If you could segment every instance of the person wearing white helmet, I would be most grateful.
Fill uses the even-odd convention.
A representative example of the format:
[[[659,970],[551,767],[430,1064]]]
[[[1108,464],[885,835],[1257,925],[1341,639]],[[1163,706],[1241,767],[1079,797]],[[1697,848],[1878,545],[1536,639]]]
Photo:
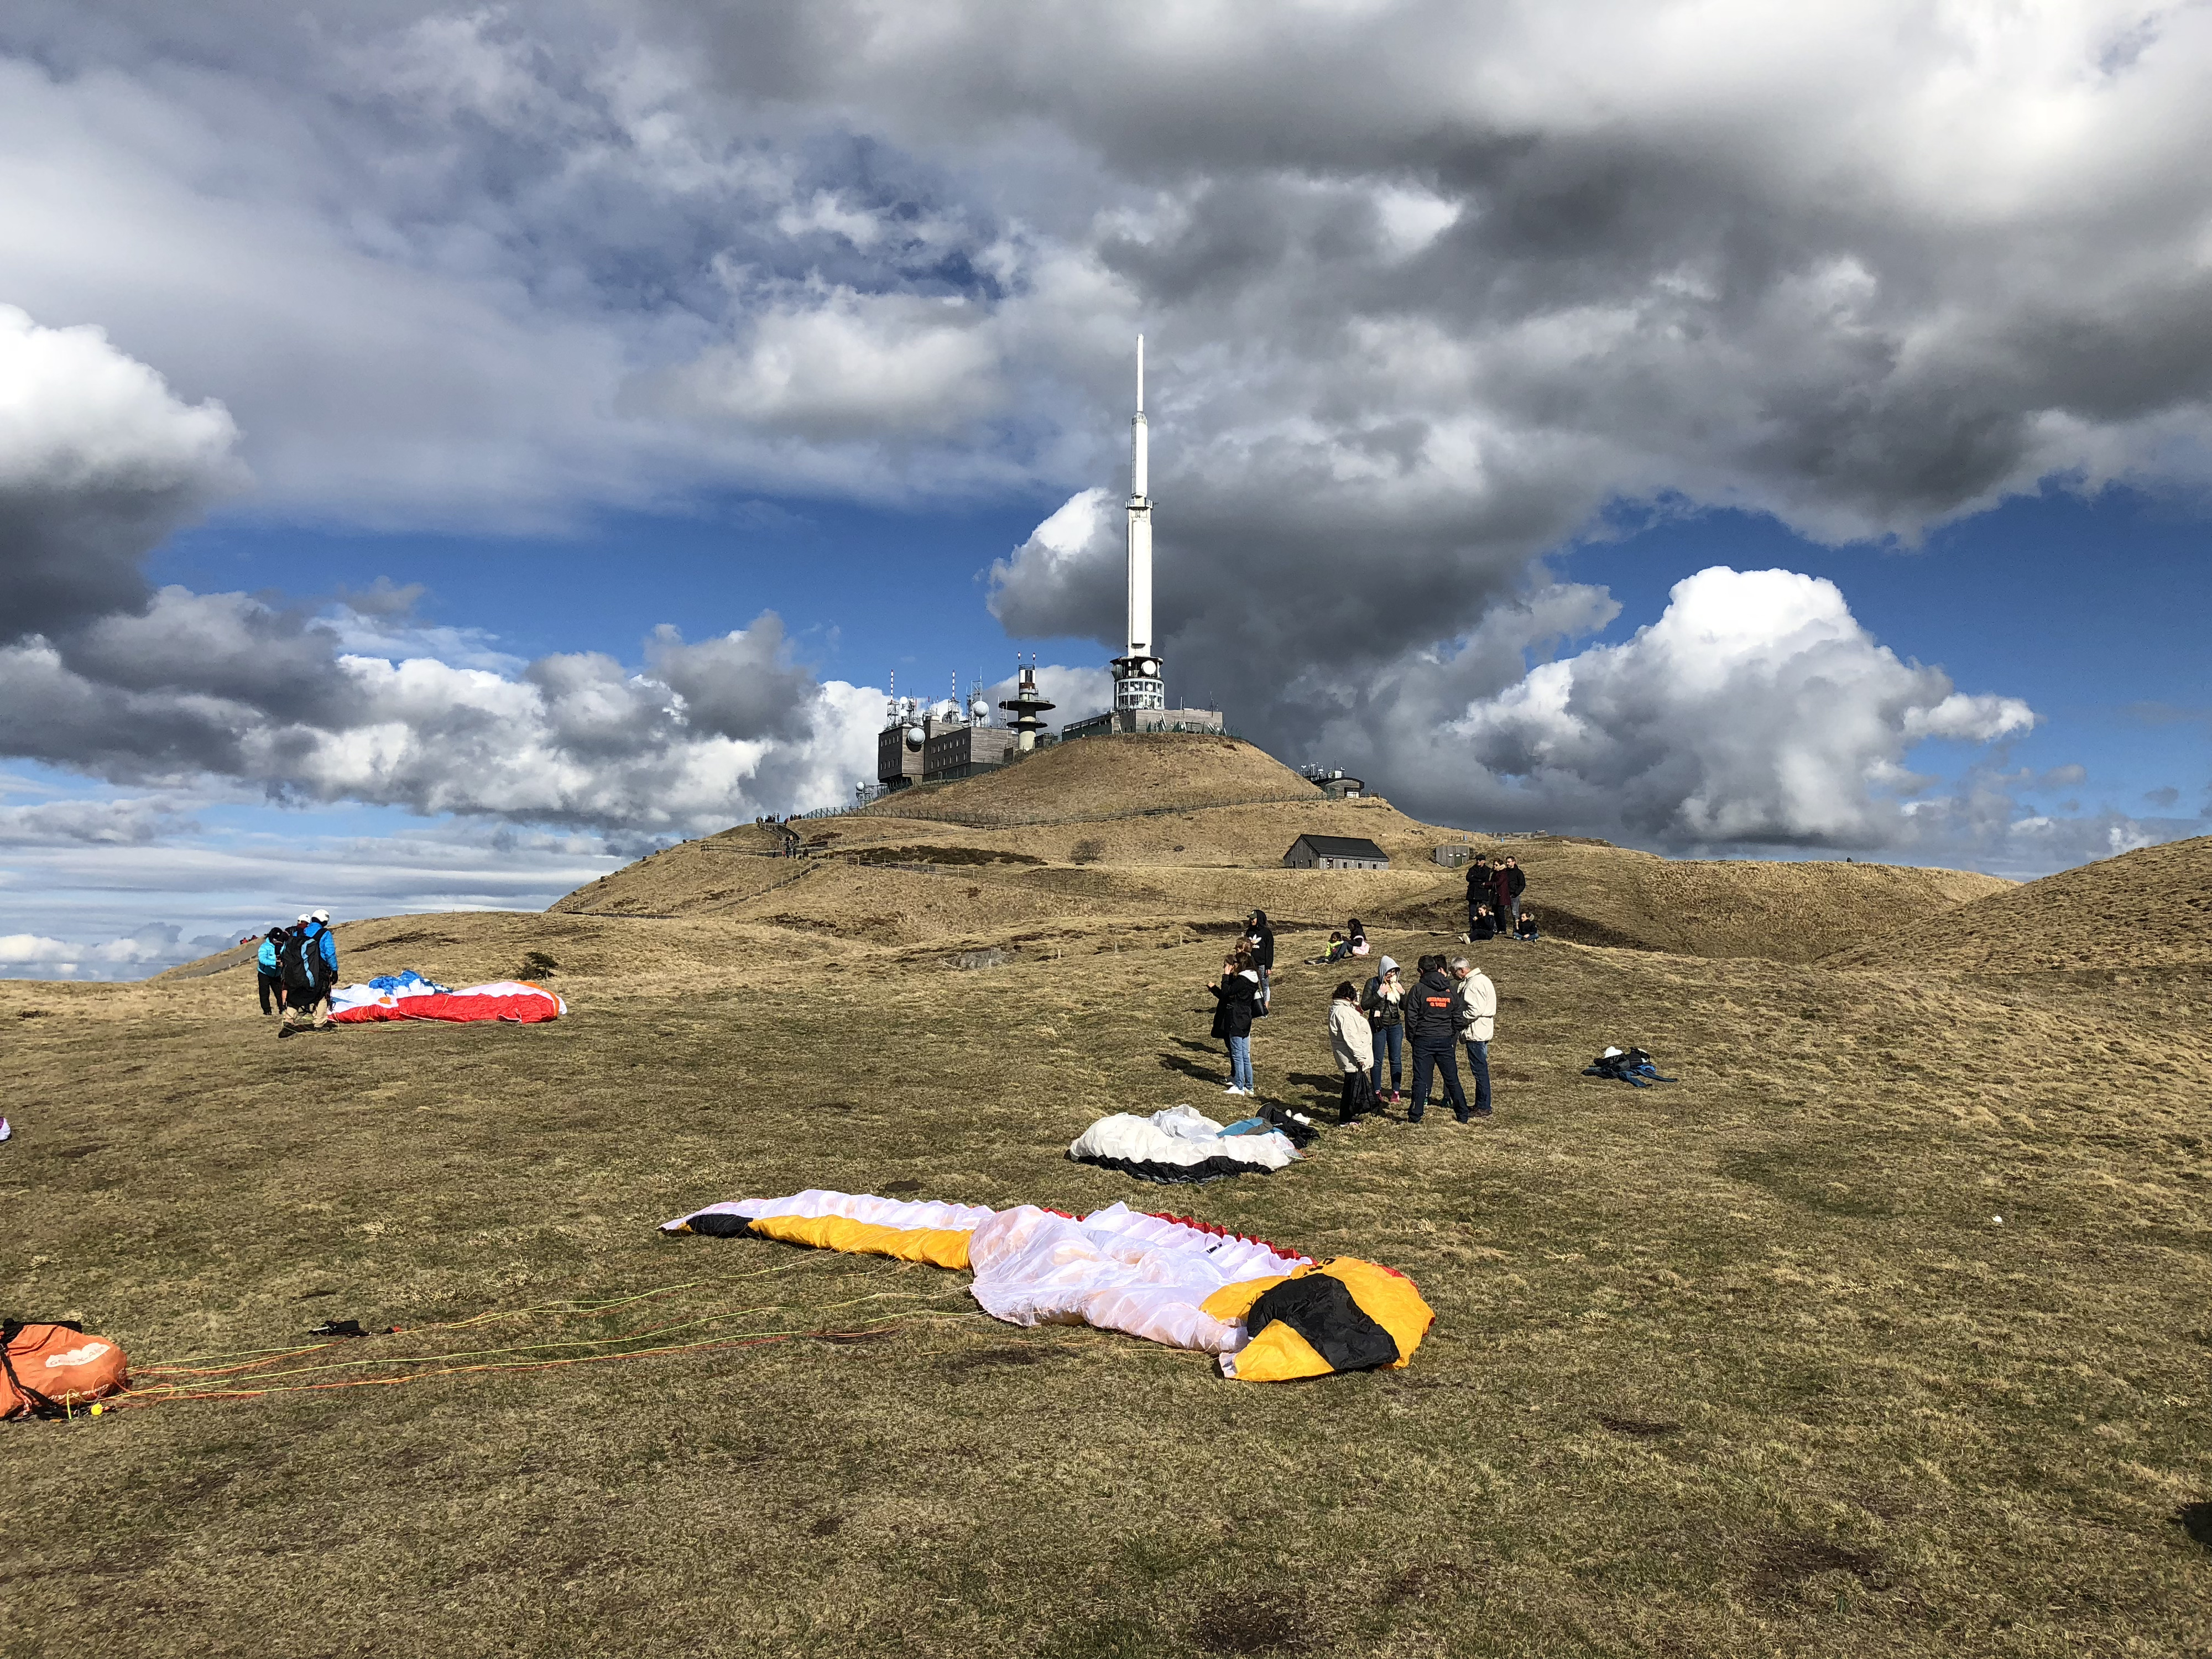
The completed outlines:
[[[294,933],[297,951],[298,963],[285,963],[287,1012],[278,1034],[281,1038],[308,1025],[319,1030],[331,1027],[326,1000],[338,978],[337,949],[327,909],[318,909],[301,915]],[[306,980],[304,988],[294,982],[298,978]]]

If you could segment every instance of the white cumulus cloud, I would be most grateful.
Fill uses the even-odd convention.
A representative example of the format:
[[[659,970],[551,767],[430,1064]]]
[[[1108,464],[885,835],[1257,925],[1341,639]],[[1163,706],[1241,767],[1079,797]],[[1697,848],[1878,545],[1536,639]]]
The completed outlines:
[[[1382,753],[1418,796],[1454,812],[1504,812],[1527,822],[1607,827],[1640,841],[1677,846],[1787,843],[1859,848],[1894,845],[1912,836],[1905,799],[1925,787],[1903,764],[1913,744],[1932,736],[1986,743],[2030,730],[2036,716],[2016,697],[1960,695],[1941,670],[1904,661],[1866,633],[1832,582],[1786,570],[1741,571],[1715,566],[1675,584],[1664,614],[1626,640],[1541,664],[1494,694],[1476,699],[1438,730],[1419,726]]]

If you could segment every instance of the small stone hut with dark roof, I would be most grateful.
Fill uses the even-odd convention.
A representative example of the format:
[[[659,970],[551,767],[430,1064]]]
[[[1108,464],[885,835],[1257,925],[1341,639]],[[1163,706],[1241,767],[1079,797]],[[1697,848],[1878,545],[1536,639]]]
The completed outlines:
[[[1341,870],[1388,870],[1391,866],[1387,854],[1371,839],[1319,835],[1301,835],[1283,857],[1284,865],[1294,868]]]

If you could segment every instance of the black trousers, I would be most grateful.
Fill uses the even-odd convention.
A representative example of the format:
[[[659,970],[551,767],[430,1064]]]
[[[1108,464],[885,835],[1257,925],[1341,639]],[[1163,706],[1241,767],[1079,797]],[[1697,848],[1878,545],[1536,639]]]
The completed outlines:
[[[277,1012],[283,1005],[281,993],[282,981],[279,975],[256,970],[260,1008],[264,1016]]]
[[[1407,1114],[1408,1121],[1419,1121],[1426,1108],[1432,1072],[1441,1073],[1445,1099],[1460,1121],[1467,1121],[1470,1111],[1458,1073],[1456,1043],[1448,1038],[1441,1042],[1416,1040],[1413,1045],[1413,1097]]]
[[[1358,1115],[1380,1109],[1374,1093],[1373,1085],[1367,1071],[1364,1068],[1343,1074],[1339,1122],[1350,1122]]]

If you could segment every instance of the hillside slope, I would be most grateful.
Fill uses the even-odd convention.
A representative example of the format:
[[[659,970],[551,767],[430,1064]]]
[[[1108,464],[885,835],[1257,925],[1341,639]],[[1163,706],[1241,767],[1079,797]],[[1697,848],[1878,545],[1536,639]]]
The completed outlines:
[[[805,860],[769,856],[775,837],[750,825],[662,851],[577,890],[551,908],[565,915],[726,919],[902,945],[980,939],[1063,919],[1212,925],[1261,907],[1287,927],[1323,930],[1352,916],[1449,936],[1464,927],[1463,878],[1430,857],[1447,842],[1518,857],[1547,936],[1571,942],[1698,955],[1809,961],[1885,934],[1917,917],[2008,890],[1999,879],[1954,872],[1839,863],[1677,862],[1597,842],[1538,837],[1498,842],[1418,822],[1383,800],[1333,801],[1253,746],[1225,738],[1165,736],[1082,741],[1041,754],[1005,772],[899,795],[860,812],[805,823]],[[1395,867],[1384,873],[1285,870],[1281,857],[1303,833],[1364,836],[1383,847]]]
[[[863,815],[939,820],[987,827],[1060,822],[1091,815],[1117,816],[1130,811],[1168,811],[1257,801],[1319,799],[1320,788],[1264,751],[1240,739],[1188,734],[1122,734],[1057,744],[1009,768],[950,784],[902,792],[865,809]]]
[[[1948,870],[1815,860],[1793,862],[1679,860],[1603,844],[1544,839],[1504,844],[1530,877],[1525,901],[1550,935],[1575,941],[1710,957],[1752,957],[1805,963],[1887,934],[1914,919],[2009,890],[2012,884],[1993,877]],[[1450,890],[1425,902],[1432,925],[1460,925],[1464,890],[1454,877]]]
[[[2212,965],[2212,836],[2154,847],[2063,872],[1917,922],[1878,945],[1846,950],[1832,959],[1835,965],[1911,966],[1981,973],[2054,969],[2108,970]]]

